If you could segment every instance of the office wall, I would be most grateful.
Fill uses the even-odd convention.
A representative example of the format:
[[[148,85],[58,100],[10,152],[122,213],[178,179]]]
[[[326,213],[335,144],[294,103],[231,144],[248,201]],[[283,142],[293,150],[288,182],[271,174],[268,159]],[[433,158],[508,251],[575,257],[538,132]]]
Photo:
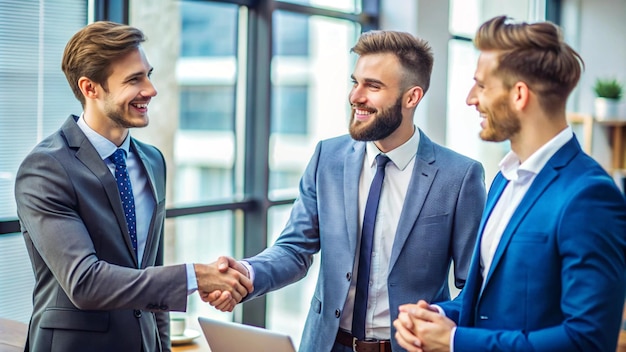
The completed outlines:
[[[579,9],[570,16],[564,24],[568,33],[574,28],[577,42],[573,43],[585,61],[586,67],[580,82],[578,90],[578,98],[574,103],[573,108],[580,112],[592,113],[594,96],[592,87],[597,77],[615,77],[626,83],[626,0],[565,0],[564,5]]]

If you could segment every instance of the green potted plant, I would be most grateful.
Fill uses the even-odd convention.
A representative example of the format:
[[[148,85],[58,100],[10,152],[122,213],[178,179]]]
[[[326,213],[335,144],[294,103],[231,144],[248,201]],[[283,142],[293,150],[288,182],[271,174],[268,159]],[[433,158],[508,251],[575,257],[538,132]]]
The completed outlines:
[[[623,90],[623,86],[616,78],[608,79],[597,78],[593,88],[596,95],[596,98],[594,102],[595,111],[594,112],[595,117],[599,120],[613,119],[618,117],[619,102],[622,96]]]

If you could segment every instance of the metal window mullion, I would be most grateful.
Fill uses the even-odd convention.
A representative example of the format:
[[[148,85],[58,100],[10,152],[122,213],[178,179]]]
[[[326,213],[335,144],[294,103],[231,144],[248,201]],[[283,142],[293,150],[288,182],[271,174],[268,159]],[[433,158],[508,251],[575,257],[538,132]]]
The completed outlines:
[[[261,1],[257,7],[248,9],[248,27],[246,35],[248,42],[247,46],[246,109],[246,116],[244,178],[244,193],[256,201],[256,207],[244,213],[243,237],[244,257],[253,256],[267,247],[268,227],[268,211],[271,205],[268,197],[269,187],[269,148],[270,126],[272,37],[272,1]],[[241,310],[241,323],[264,327],[266,323],[266,297],[263,296],[245,303]]]

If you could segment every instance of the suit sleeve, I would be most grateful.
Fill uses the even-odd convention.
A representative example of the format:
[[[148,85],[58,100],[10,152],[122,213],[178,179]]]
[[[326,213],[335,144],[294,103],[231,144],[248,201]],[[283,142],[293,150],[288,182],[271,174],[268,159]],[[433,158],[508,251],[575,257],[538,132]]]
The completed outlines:
[[[303,278],[312,264],[314,254],[318,252],[320,248],[317,202],[316,174],[322,146],[320,141],[300,181],[298,197],[294,204],[287,224],[276,243],[259,254],[246,260],[253,268],[255,273],[254,292],[246,297],[246,300],[263,295],[270,291],[278,289]]]
[[[455,287],[459,288],[463,288],[466,281],[476,239],[485,202],[486,193],[484,179],[484,170],[481,164],[473,161],[467,170],[462,183],[457,204],[455,211],[455,215],[453,232],[452,253],[454,264]]]
[[[562,200],[551,200],[557,207],[559,201],[564,205],[554,216],[560,217],[554,238],[557,242],[561,267],[561,288],[560,309],[563,315],[561,324],[532,331],[509,331],[458,327],[455,334],[454,347],[455,351],[614,351],[618,335],[626,286],[626,206],[623,196],[605,177],[604,180],[590,185],[572,184],[571,191]]]
[[[34,249],[45,263],[74,305],[80,309],[88,310],[139,309],[155,311],[164,310],[185,310],[187,303],[185,265],[165,267],[152,267],[142,270],[112,264],[99,259],[91,236],[86,227],[86,221],[94,221],[110,212],[110,208],[102,209],[103,214],[91,214],[89,218],[83,219],[77,210],[79,208],[77,192],[73,178],[85,177],[86,170],[66,170],[62,161],[47,153],[36,152],[29,155],[21,165],[16,178],[15,192],[18,214],[24,235],[30,238]],[[101,236],[113,236],[117,233],[107,233],[108,229],[102,229]]]

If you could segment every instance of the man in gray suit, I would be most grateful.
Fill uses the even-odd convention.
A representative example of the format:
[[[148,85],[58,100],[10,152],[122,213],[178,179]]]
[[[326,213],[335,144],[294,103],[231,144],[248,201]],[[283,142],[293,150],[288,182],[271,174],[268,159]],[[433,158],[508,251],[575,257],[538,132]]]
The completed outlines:
[[[275,244],[256,256],[240,262],[224,257],[217,259],[222,267],[236,268],[253,279],[255,291],[247,296],[248,300],[297,281],[305,276],[315,253],[321,252],[320,273],[301,341],[300,351],[402,351],[395,340],[389,341],[394,332],[392,323],[397,317],[399,305],[419,299],[441,300],[449,298],[448,271],[453,260],[456,287],[463,287],[485,199],[484,172],[481,164],[434,143],[413,123],[414,112],[429,86],[433,57],[428,43],[407,33],[387,31],[363,33],[352,51],[359,55],[352,77],[353,87],[348,97],[353,111],[347,135],[320,142],[301,180],[299,196],[294,205],[288,223]],[[352,327],[354,302],[359,294],[357,287],[361,236],[370,186],[377,168],[377,157],[381,153],[392,161],[387,163],[375,224],[368,284],[364,290],[367,302],[364,339],[356,337]],[[213,292],[202,297],[219,309],[229,309],[229,293]]]
[[[26,350],[37,351],[169,351],[171,347],[169,333],[169,311],[185,311],[188,295],[195,291],[223,290],[232,294],[231,301],[238,302],[252,288],[250,280],[235,270],[220,272],[215,264],[187,264],[163,266],[163,228],[165,212],[165,162],[160,150],[131,138],[129,128],[146,126],[148,122],[148,104],[157,93],[150,80],[152,69],[140,44],[144,41],[143,33],[135,28],[110,22],[96,22],[77,32],[66,45],[62,66],[72,90],[83,106],[83,115],[69,117],[60,129],[37,145],[19,167],[15,187],[18,215],[35,276],[33,305]],[[127,163],[109,159],[115,154]]]

